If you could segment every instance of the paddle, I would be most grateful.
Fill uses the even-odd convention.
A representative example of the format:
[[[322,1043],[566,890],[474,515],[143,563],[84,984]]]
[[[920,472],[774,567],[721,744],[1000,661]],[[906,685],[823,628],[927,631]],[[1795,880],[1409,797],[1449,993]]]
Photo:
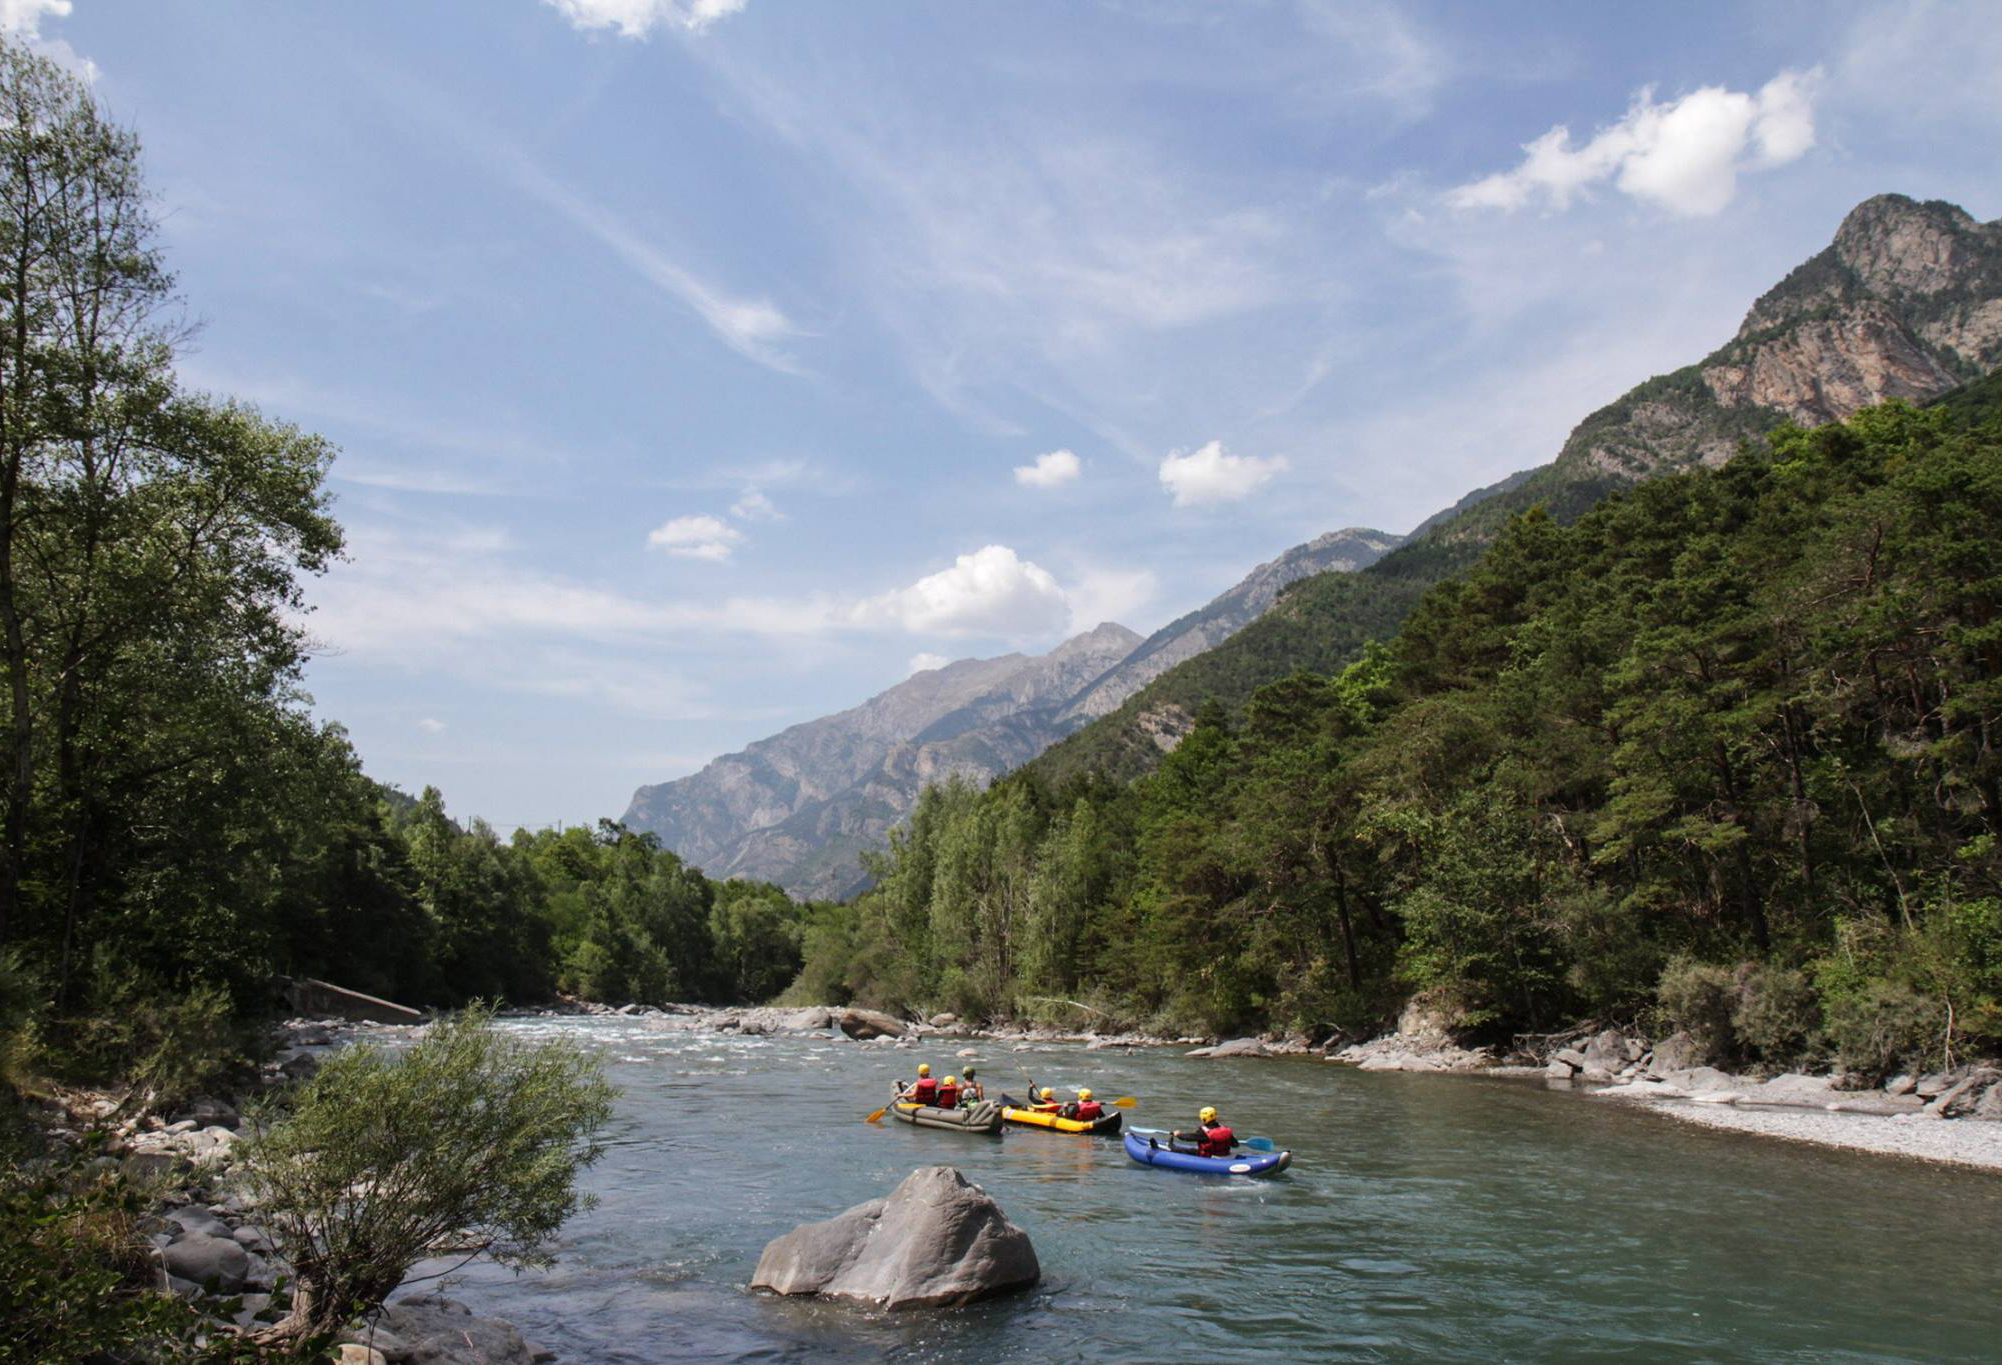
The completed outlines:
[[[1137,1106],[1137,1098],[1132,1096],[1124,1096],[1109,1101],[1112,1106],[1124,1109],[1129,1109]]]
[[[874,1111],[865,1118],[864,1122],[873,1124],[878,1122],[883,1118],[887,1111],[887,1107]]]

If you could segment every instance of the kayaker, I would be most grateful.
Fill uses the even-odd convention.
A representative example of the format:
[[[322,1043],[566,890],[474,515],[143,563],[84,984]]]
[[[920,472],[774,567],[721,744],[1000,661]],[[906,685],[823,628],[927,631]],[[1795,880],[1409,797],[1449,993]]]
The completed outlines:
[[[960,1093],[956,1077],[948,1075],[937,1088],[935,1106],[942,1109],[952,1109],[957,1107]]]
[[[1055,1101],[1053,1088],[1043,1087],[1040,1091],[1037,1102],[1033,1108],[1040,1112],[1058,1113],[1062,1107]]]
[[[918,1079],[905,1094],[906,1098],[925,1105],[936,1104],[939,1087],[937,1081],[931,1077],[929,1065],[921,1063],[918,1067]]]
[[[1103,1116],[1103,1106],[1092,1098],[1093,1092],[1088,1088],[1081,1088],[1077,1093],[1078,1098],[1073,1111],[1069,1116],[1083,1122],[1094,1122]]]
[[[1191,1132],[1175,1131],[1170,1134],[1171,1149],[1176,1141],[1191,1141],[1196,1143],[1195,1154],[1207,1157],[1229,1157],[1237,1141],[1232,1130],[1221,1122],[1215,1107],[1205,1105],[1199,1112],[1199,1128]]]
[[[962,1097],[971,1104],[984,1102],[984,1087],[977,1081],[975,1068],[969,1066],[965,1071],[961,1086]]]

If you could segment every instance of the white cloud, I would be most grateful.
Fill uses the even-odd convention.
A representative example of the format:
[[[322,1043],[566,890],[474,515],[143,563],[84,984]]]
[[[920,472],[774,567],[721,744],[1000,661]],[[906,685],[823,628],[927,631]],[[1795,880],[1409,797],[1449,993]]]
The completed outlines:
[[[428,734],[437,734],[442,732],[447,728],[445,722],[432,717],[425,717],[417,720],[417,728]]]
[[[1220,441],[1212,441],[1192,453],[1172,453],[1161,461],[1158,472],[1161,485],[1172,494],[1175,506],[1189,506],[1203,503],[1242,500],[1288,466],[1284,457],[1239,456],[1225,452]]]
[[[43,18],[67,18],[72,10],[71,0],[0,0],[0,34],[20,42],[31,51],[48,58],[86,81],[94,81],[98,72],[94,62],[81,56],[64,40],[43,35],[39,29]]]
[[[908,662],[908,675],[914,675],[921,672],[942,668],[953,661],[946,656],[935,653],[923,652],[912,656]]]
[[[1739,173],[1772,168],[1796,160],[1814,145],[1812,98],[1819,71],[1781,73],[1753,95],[1712,85],[1664,104],[1656,103],[1651,89],[1642,89],[1621,121],[1601,129],[1583,146],[1573,146],[1569,127],[1560,124],[1525,146],[1521,165],[1461,186],[1446,197],[1455,208],[1516,210],[1539,200],[1560,211],[1580,192],[1609,179],[1619,191],[1684,216],[1707,216],[1721,211],[1734,196]]]
[[[1068,630],[1073,634],[1087,631],[1104,622],[1115,621],[1132,627],[1136,613],[1155,599],[1158,588],[1156,576],[1148,570],[1089,569],[1083,572],[1066,594],[1070,615]]]
[[[690,515],[671,519],[649,533],[648,547],[662,549],[672,555],[718,562],[728,559],[734,547],[743,540],[743,533],[713,515]]]
[[[625,38],[644,39],[656,28],[675,28],[694,33],[700,33],[719,20],[742,10],[748,0],[544,0],[577,28],[584,30],[614,28]]]
[[[1014,467],[1013,474],[1017,483],[1027,487],[1042,489],[1052,489],[1074,481],[1080,477],[1082,463],[1073,452],[1066,448],[1039,455],[1033,463]]]
[[[770,498],[759,489],[746,489],[730,508],[731,515],[741,520],[783,520],[784,516]]]
[[[1018,556],[1009,546],[989,545],[975,552],[958,556],[951,567],[927,576],[908,587],[865,600],[851,614],[857,625],[893,625],[917,634],[977,634],[1010,637],[1038,636],[1063,628],[1069,616],[1065,594],[1047,570]]]

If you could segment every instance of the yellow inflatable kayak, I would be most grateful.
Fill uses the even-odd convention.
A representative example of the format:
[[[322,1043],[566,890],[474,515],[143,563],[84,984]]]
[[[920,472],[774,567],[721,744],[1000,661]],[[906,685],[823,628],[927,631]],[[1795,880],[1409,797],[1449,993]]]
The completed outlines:
[[[1005,1097],[1001,1114],[1005,1121],[1064,1133],[1114,1136],[1120,1133],[1124,1115],[1119,1110],[1108,1108],[1097,1120],[1085,1121],[1065,1118],[1052,1111],[1015,1106]]]

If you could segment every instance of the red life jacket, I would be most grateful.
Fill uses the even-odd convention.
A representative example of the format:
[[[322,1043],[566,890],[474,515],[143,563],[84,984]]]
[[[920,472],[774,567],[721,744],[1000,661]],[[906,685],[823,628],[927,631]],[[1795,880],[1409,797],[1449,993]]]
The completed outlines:
[[[929,1105],[935,1103],[939,1087],[937,1081],[930,1077],[924,1077],[917,1080],[910,1093],[910,1098],[919,1103]]]
[[[942,1085],[937,1089],[936,1107],[949,1109],[956,1107],[959,1094],[958,1087]]]
[[[1088,1122],[1097,1120],[1102,1116],[1103,1110],[1102,1106],[1097,1100],[1080,1102],[1077,1106],[1075,1117],[1080,1121]]]
[[[1198,1144],[1198,1154],[1207,1157],[1226,1157],[1230,1155],[1235,1141],[1233,1132],[1230,1128],[1220,1125],[1204,1129]]]

